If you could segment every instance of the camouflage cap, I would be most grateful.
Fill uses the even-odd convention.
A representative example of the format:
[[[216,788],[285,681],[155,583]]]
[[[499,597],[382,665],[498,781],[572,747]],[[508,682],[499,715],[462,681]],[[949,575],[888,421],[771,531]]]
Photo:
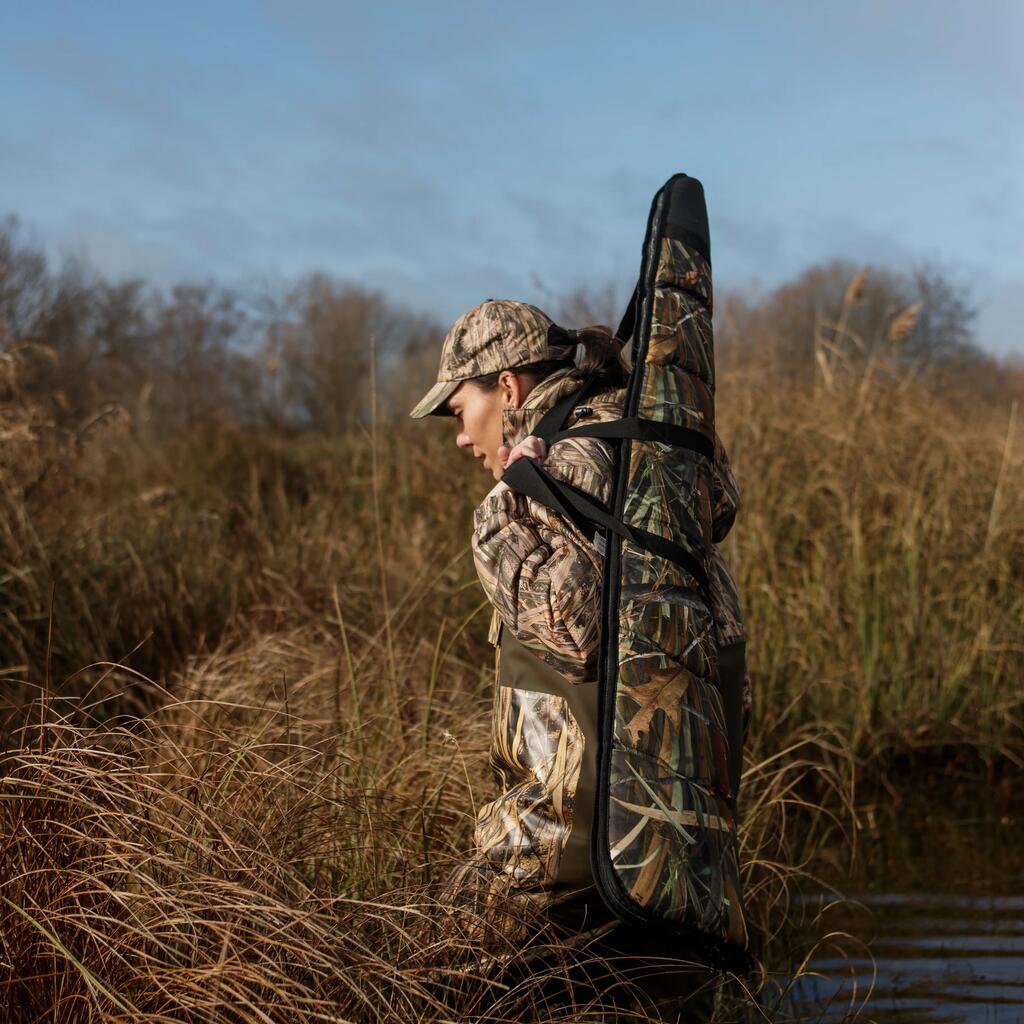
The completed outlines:
[[[547,360],[571,360],[576,349],[573,341],[563,342],[569,336],[537,307],[521,301],[488,299],[462,315],[450,329],[443,344],[437,382],[409,414],[413,419],[431,415],[451,415],[445,401],[464,380]]]

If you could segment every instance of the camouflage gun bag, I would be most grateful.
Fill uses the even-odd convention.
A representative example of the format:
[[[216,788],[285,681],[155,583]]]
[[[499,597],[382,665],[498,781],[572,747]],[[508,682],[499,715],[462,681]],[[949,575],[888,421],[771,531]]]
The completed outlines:
[[[593,436],[615,442],[617,453],[613,506],[604,508],[583,492],[552,477],[534,459],[522,458],[504,471],[504,482],[570,518],[591,538],[604,555],[599,682],[599,739],[591,864],[599,895],[615,915],[629,923],[657,927],[683,939],[717,965],[741,970],[749,965],[738,865],[736,806],[741,738],[739,729],[742,669],[718,657],[709,590],[712,472],[714,453],[714,362],[711,311],[712,295],[708,224],[702,185],[695,179],[677,173],[657,192],[651,207],[637,286],[618,332],[622,340],[632,339],[632,362],[623,419],[562,429],[570,410],[587,395],[575,392],[548,412],[533,432],[551,444],[570,436]]]

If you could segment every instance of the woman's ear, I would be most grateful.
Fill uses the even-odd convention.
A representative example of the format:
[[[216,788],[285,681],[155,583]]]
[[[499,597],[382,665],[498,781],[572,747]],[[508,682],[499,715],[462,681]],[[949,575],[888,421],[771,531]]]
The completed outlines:
[[[525,396],[525,390],[519,377],[512,371],[504,370],[499,378],[499,387],[502,399],[502,406],[506,408],[518,408]]]

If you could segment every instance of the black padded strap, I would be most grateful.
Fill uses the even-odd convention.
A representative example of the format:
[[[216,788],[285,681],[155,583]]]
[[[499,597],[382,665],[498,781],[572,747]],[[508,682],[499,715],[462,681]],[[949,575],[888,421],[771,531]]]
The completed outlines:
[[[504,471],[502,479],[512,489],[528,496],[572,521],[595,544],[599,527],[611,530],[637,546],[679,565],[693,576],[704,591],[708,593],[708,578],[703,563],[684,547],[639,527],[629,526],[612,516],[608,509],[582,490],[554,477],[530,457],[521,457]],[[574,408],[598,390],[601,384],[593,377],[580,389],[565,396],[542,417],[531,435],[543,438],[549,447],[563,438],[589,436],[608,440],[637,439],[676,445],[713,459],[714,447],[712,440],[701,431],[672,424],[636,417],[576,426],[565,430],[561,429]],[[687,539],[696,551],[704,548],[703,538],[688,532]]]
[[[589,540],[594,541],[598,528],[595,523],[580,507],[585,502],[607,515],[607,510],[593,501],[593,498],[578,488],[554,477],[529,457],[522,457],[505,470],[502,479],[512,490],[528,496],[572,521]],[[521,468],[525,462],[526,468]]]
[[[702,431],[674,424],[637,417],[630,417],[611,421],[579,425],[554,433],[548,441],[549,445],[566,438],[586,436],[613,440],[627,438],[673,445],[686,448],[700,454],[713,461],[714,457],[714,442]]]
[[[524,494],[553,509],[579,525],[581,521],[597,525],[617,534],[636,546],[680,566],[694,578],[705,594],[709,594],[709,582],[707,572],[702,562],[684,547],[644,529],[627,525],[610,514],[608,510],[583,491],[555,478],[530,457],[524,456],[505,469],[502,479],[512,490]],[[585,535],[592,536],[586,527],[580,526]]]
[[[615,336],[620,339],[624,346],[631,339],[635,327],[640,284],[637,282],[622,318],[616,331]]]
[[[600,385],[597,378],[591,378],[579,389],[568,394],[546,412],[530,435],[544,439],[550,446],[552,437],[561,430],[573,409],[597,391]]]

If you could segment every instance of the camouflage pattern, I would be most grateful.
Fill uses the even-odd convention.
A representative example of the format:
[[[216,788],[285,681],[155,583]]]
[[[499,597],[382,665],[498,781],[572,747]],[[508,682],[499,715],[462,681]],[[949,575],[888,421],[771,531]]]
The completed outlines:
[[[680,569],[642,553],[632,553],[620,611],[633,639],[622,660],[616,732],[616,861],[629,876],[637,896],[651,901],[666,891],[664,875],[687,878],[689,906],[710,903],[686,865],[729,861],[728,846],[734,841],[733,818],[706,790],[720,784],[724,757],[721,701],[715,688],[699,685],[713,674],[716,646],[745,638],[736,587],[722,554],[710,544],[711,613]],[[526,933],[528,915],[557,899],[563,850],[573,824],[574,802],[583,759],[596,759],[596,730],[581,729],[564,698],[504,685],[496,670],[490,761],[499,795],[478,811],[475,835],[476,853],[449,877],[445,898],[452,906],[469,910],[462,928],[471,931],[485,920],[507,937]],[[472,548],[479,579],[494,608],[493,621],[572,685],[596,685],[603,559],[574,523],[498,481],[475,511]],[[653,487],[677,478],[687,486],[678,492],[692,503],[694,485],[704,488],[699,504],[711,517],[711,536],[725,535],[736,514],[740,493],[717,435],[715,463],[697,470],[671,462],[668,479],[646,466],[643,471]],[[598,438],[568,438],[553,444],[543,464],[549,473],[610,504],[614,481],[613,446]],[[581,385],[570,369],[550,375],[531,390],[521,408],[504,411],[503,440],[510,448],[529,435],[547,410]],[[626,389],[604,390],[576,408],[567,425],[621,419]],[[646,786],[658,793],[669,764],[693,780],[671,782],[668,796],[654,800]],[[636,511],[668,533],[672,526],[649,509]],[[666,840],[638,855],[637,843],[664,834]],[[692,849],[671,840],[679,831],[699,838]],[[660,599],[684,610],[682,616],[664,616]],[[710,724],[703,731],[687,728],[698,715]],[[708,883],[730,892],[731,875]]]
[[[444,340],[436,383],[410,413],[414,419],[429,415],[451,415],[445,402],[463,380],[487,375],[505,369],[548,360],[572,359],[576,345],[557,340],[565,336],[547,315],[533,305],[519,301],[488,299],[459,317]]]
[[[481,585],[507,629],[542,659],[575,681],[595,678],[601,581],[604,560],[575,524],[499,481],[475,510],[472,549]],[[614,454],[611,443],[597,438],[566,438],[552,446],[543,466],[552,476],[580,488],[608,506],[612,499]],[[537,384],[519,409],[505,409],[503,416],[503,443],[511,448],[528,436],[547,410],[581,385],[576,375],[569,369],[556,372]],[[735,518],[739,503],[739,488],[717,433],[714,437],[716,457],[711,472],[710,493],[713,540],[723,540]],[[736,586],[720,552],[712,546],[711,578],[719,645],[744,638]],[[600,392],[575,409],[566,426],[621,419],[625,400],[624,387]]]
[[[723,539],[735,515],[735,481],[703,456],[678,446],[632,441],[623,521],[658,534],[688,550],[707,569],[711,582],[709,595],[684,568],[625,541],[621,543],[617,687],[608,797],[609,855],[622,892],[639,908],[744,947],[748,943],[740,893],[735,814],[728,769],[728,734],[717,670],[717,648],[726,633],[735,638],[740,618],[715,623],[718,602],[735,607],[735,583],[723,578],[713,541]],[[649,348],[642,366],[640,414],[704,432],[714,443],[713,395],[712,290],[710,266],[699,253],[677,240],[663,239],[656,268]]]
[[[478,819],[477,840],[484,855],[507,847],[515,850],[511,857],[499,854],[501,868],[523,886],[557,878],[560,851],[572,822],[573,796],[581,765],[583,736],[564,699],[557,695],[500,685],[496,687],[492,720],[500,726],[494,730],[490,762],[505,798],[501,804],[491,804]],[[515,818],[515,829],[510,834],[505,816]],[[514,803],[517,810],[509,814],[509,804]]]
[[[652,320],[646,360],[648,364],[677,367],[693,377],[712,393],[714,388],[714,357],[712,329],[712,299],[710,265],[696,251],[675,240],[666,238],[661,241]],[[655,379],[649,379],[651,394],[657,393],[659,382]]]
[[[574,681],[595,678],[603,559],[573,522],[498,481],[475,511],[472,547],[477,572],[485,592],[508,629],[537,656]],[[543,465],[555,477],[580,488],[606,503],[611,502],[614,451],[610,443],[596,438],[570,438],[553,444]],[[545,412],[566,395],[580,388],[580,381],[570,368],[551,375],[535,386],[519,409],[506,409],[503,418],[503,443],[511,448],[529,435]],[[574,411],[567,426],[620,419],[626,390],[619,388],[596,395]]]
[[[443,900],[459,917],[462,931],[486,944],[492,929],[504,942],[526,938],[534,915],[548,907],[558,882],[562,856],[574,823],[575,797],[587,741],[564,696],[507,685],[496,677],[492,718],[492,735],[489,762],[500,791],[499,797],[483,805],[476,814],[474,855],[455,869],[446,885]]]

